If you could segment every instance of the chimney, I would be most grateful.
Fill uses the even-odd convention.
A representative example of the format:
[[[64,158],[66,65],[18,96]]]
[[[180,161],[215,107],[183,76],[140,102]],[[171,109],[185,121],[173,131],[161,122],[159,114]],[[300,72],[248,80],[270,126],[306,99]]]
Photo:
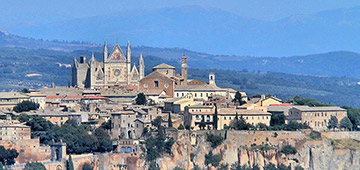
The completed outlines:
[[[182,78],[184,79],[184,83],[182,84],[187,85],[187,72],[188,68],[187,63],[187,57],[184,55],[182,58],[181,73]]]
[[[215,82],[215,74],[213,73],[209,73],[209,85],[216,85]]]
[[[86,63],[86,56],[80,56],[80,63]]]

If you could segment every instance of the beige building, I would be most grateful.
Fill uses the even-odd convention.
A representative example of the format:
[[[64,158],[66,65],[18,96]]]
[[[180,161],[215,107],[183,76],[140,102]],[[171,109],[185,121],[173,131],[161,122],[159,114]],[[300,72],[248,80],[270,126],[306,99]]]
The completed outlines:
[[[0,120],[0,140],[16,140],[31,139],[31,130],[30,126],[26,126],[24,123],[20,123],[9,119],[5,120]]]
[[[347,110],[342,108],[333,106],[327,107],[319,107],[299,106],[294,106],[289,110],[289,114],[286,118],[286,122],[295,121],[301,123],[305,123],[309,125],[312,129],[317,130],[326,130],[328,125],[328,122],[331,116],[336,116],[339,122],[345,117],[347,116]]]
[[[30,100],[30,97],[27,95],[23,93],[19,92],[0,92],[0,110],[12,111],[16,104],[23,102],[21,101],[26,101]]]
[[[245,109],[225,108],[218,108],[218,130],[223,129],[230,125],[231,121],[233,121],[236,117],[236,113],[239,119],[241,116],[246,122],[255,126],[259,123],[262,123],[268,126],[270,125],[271,113],[264,111],[256,109],[250,110]],[[197,105],[193,106],[186,107],[184,119],[186,125],[188,125],[195,130],[199,130],[200,129],[199,125],[201,121],[205,121],[206,125],[205,129],[213,129],[213,122],[215,111],[215,106],[209,105]]]

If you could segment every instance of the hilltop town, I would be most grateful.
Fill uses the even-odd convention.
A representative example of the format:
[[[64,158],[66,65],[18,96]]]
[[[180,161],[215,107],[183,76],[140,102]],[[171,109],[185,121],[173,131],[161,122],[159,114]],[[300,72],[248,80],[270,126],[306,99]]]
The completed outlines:
[[[248,96],[246,92],[238,91],[231,88],[217,86],[215,74],[210,72],[207,83],[188,76],[188,60],[191,56],[182,55],[180,73],[178,75],[175,67],[165,63],[153,67],[151,74],[145,75],[146,60],[140,54],[138,63],[132,63],[132,56],[129,41],[124,53],[118,43],[110,50],[105,42],[103,49],[103,61],[97,61],[94,56],[76,56],[72,65],[72,84],[66,87],[54,85],[50,88],[32,89],[23,89],[22,91],[0,92],[0,161],[6,169],[21,170],[33,163],[42,163],[48,170],[83,169],[120,170],[147,169],[185,170],[212,169],[297,169],[337,169],[341,168],[354,169],[360,166],[360,162],[356,158],[360,156],[360,135],[353,131],[360,129],[357,125],[360,115],[354,116],[354,108],[344,108],[297,97],[292,101],[284,100],[271,95]]]

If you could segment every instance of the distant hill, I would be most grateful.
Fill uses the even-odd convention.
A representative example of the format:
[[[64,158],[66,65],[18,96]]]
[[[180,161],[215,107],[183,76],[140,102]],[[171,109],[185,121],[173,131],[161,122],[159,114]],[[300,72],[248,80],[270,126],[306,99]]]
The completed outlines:
[[[12,33],[23,36],[47,39],[51,40],[55,39],[62,40],[78,40],[99,43],[103,43],[105,40],[109,42],[125,42],[129,40],[135,45],[144,45],[156,47],[180,47],[192,50],[215,54],[265,56],[279,57],[281,56],[302,55],[342,50],[360,52],[360,34],[357,33],[360,28],[360,8],[339,9],[324,11],[308,15],[301,15],[288,17],[272,22],[259,21],[254,19],[244,18],[219,9],[194,6],[183,6],[185,7],[167,8],[152,10],[141,10],[125,11],[108,15],[82,18],[53,23],[25,25],[3,25],[2,29],[8,30]]]

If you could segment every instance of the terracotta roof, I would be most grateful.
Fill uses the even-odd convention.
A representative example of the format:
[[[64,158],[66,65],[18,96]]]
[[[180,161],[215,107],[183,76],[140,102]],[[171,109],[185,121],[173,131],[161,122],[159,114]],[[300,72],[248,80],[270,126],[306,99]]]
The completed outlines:
[[[83,98],[83,96],[81,95],[66,95],[65,99],[66,98]]]
[[[165,69],[163,68],[168,69],[175,69],[175,67],[169,65],[164,63],[161,64],[154,67],[152,68],[155,69]]]
[[[62,99],[64,97],[62,96],[54,95],[56,96],[46,96],[46,99]]]
[[[97,96],[84,96],[83,99],[91,99],[89,100],[96,99],[107,99],[107,97]]]

